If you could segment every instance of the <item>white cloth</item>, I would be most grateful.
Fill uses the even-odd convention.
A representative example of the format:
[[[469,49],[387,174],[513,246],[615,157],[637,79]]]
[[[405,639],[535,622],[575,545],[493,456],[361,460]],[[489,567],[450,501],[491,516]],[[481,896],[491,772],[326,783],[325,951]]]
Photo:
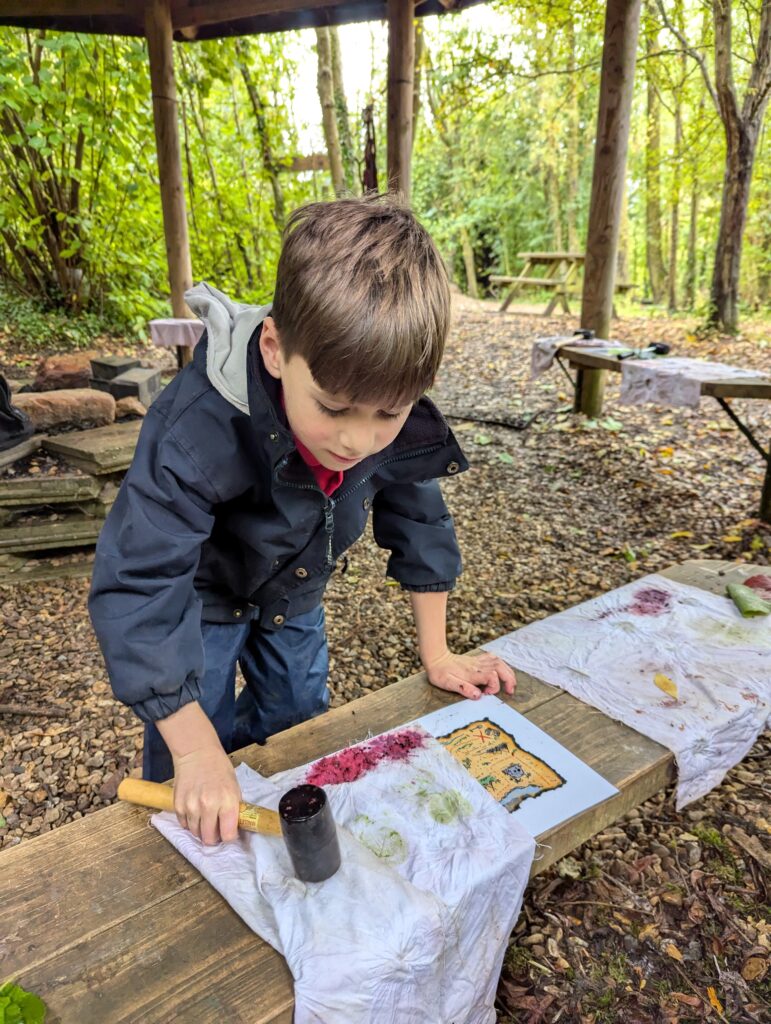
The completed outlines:
[[[729,599],[654,574],[566,611],[528,625],[484,646],[512,665],[564,690],[672,750],[678,765],[677,803],[678,809],[719,785],[727,770],[743,758],[766,725],[771,711],[771,619],[743,620]],[[676,699],[657,686],[656,675],[668,677],[677,688]]]
[[[183,318],[164,318],[150,321],[151,338],[154,344],[161,347],[169,347],[180,346],[193,348],[200,339],[204,329],[204,325],[199,319]]]
[[[551,367],[559,350],[567,346],[598,350],[598,354],[608,351],[615,352],[624,347],[621,343],[599,339],[586,339],[579,336],[553,336],[536,339],[532,346],[531,353],[531,372],[530,379],[535,380]]]
[[[206,848],[168,814],[154,815],[153,823],[223,896],[248,925],[285,956],[295,981],[295,1024],[493,1024],[495,991],[508,938],[517,919],[534,852],[534,839],[427,733],[414,725],[362,743],[338,755],[265,779],[242,764],[237,771],[244,799],[276,808],[281,792],[307,781],[323,782],[337,823],[342,855],[341,869],[324,883],[302,883],[294,877],[282,839],[241,832],[237,842]],[[336,782],[342,764],[354,765],[355,780]],[[400,737],[409,739],[407,752]]]
[[[649,402],[676,407],[681,406],[697,408],[701,398],[701,383],[708,382],[753,378],[762,378],[767,375],[757,371],[685,357],[668,357],[648,360],[627,359],[623,362],[620,400],[622,404],[642,405]]]

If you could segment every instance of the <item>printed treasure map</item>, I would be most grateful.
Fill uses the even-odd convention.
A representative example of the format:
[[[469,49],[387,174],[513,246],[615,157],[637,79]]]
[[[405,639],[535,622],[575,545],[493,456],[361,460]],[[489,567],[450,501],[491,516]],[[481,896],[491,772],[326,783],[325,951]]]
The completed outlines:
[[[502,728],[486,718],[461,727],[438,739],[448,750],[488,791],[500,803],[512,811],[524,800],[563,786],[566,780],[543,760],[519,746],[515,738]]]
[[[466,700],[450,705],[417,720],[418,724],[432,735],[469,771],[494,799],[505,807],[532,836],[537,837],[553,827],[617,793],[617,789],[555,740],[497,697],[488,695],[476,701]]]

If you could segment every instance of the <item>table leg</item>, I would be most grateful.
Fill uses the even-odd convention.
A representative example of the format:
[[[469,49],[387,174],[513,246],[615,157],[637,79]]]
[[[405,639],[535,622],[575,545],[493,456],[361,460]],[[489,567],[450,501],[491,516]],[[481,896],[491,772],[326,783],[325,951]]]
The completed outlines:
[[[763,522],[771,524],[771,446],[767,456],[766,469],[762,491],[759,513],[759,517]]]
[[[499,312],[505,312],[518,290],[518,284],[516,280],[512,284],[508,293],[499,309]],[[518,278],[523,278],[527,277],[531,265],[531,261],[527,261]]]
[[[602,414],[605,387],[606,371],[586,368],[577,368],[576,387],[574,403],[574,412],[580,412],[593,420]]]
[[[193,349],[189,346],[181,346],[176,346],[177,361],[178,369],[182,369],[192,361],[193,357]]]

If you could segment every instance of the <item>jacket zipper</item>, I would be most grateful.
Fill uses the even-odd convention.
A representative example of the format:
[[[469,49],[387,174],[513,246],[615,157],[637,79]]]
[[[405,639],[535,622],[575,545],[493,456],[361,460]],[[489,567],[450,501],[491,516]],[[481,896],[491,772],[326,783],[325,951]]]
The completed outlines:
[[[336,500],[325,494],[325,502],[322,511],[327,538],[325,568],[331,568],[335,561],[333,555],[334,517],[334,509],[337,503],[348,497],[370,480],[382,467],[406,459],[429,454],[440,449],[442,444],[435,445],[394,456],[381,462],[351,488],[340,495]],[[286,486],[293,487],[297,489],[320,490],[317,484],[299,483],[288,481],[280,481]],[[276,477],[289,461],[289,456],[285,456],[276,468]]]

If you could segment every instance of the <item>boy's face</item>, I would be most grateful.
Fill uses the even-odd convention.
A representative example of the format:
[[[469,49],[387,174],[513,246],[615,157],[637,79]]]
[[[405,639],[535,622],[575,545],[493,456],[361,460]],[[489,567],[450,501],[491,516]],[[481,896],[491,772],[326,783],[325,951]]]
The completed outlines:
[[[323,390],[315,381],[304,358],[296,354],[288,360],[283,355],[274,321],[269,317],[264,321],[260,339],[260,348],[266,368],[271,375],[281,380],[287,419],[294,435],[326,469],[341,471],[349,469],[365,458],[384,449],[396,438],[412,408],[411,404],[392,407],[361,403],[351,404],[345,396]]]

